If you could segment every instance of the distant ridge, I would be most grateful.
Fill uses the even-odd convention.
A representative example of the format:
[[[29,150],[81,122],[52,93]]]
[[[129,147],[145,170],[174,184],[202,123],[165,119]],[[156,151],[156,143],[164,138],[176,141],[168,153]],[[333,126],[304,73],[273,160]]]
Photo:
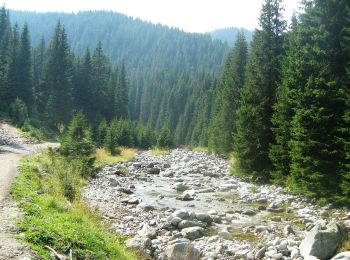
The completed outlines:
[[[252,40],[253,32],[253,31],[244,28],[232,27],[228,27],[230,28],[225,28],[217,29],[213,31],[208,33],[209,34],[210,34],[213,39],[217,40],[221,40],[222,42],[226,42],[231,46],[232,46],[235,40],[237,35],[239,32],[243,32],[247,41],[249,42]]]

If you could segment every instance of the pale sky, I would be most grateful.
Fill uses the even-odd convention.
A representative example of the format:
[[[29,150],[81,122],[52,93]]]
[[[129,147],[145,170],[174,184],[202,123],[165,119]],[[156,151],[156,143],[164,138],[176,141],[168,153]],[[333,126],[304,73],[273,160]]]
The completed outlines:
[[[189,32],[207,32],[218,28],[233,27],[231,26],[253,29],[258,26],[258,18],[263,0],[97,0],[6,0],[2,0],[7,9],[26,10],[41,12],[46,11],[52,11],[75,12],[86,10],[110,10],[122,13],[130,16],[154,23],[159,23],[173,27],[177,27]],[[297,10],[299,0],[285,0],[285,18],[289,21],[293,10]]]

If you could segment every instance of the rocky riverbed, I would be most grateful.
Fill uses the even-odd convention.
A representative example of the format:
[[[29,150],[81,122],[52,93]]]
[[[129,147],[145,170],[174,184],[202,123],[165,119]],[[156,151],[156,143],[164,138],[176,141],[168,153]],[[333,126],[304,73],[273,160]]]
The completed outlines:
[[[229,174],[229,164],[219,157],[198,152],[176,149],[169,155],[161,157],[153,157],[147,152],[139,152],[135,161],[104,167],[84,190],[84,197],[92,206],[98,209],[114,231],[131,237],[126,242],[127,247],[137,250],[142,258],[149,259],[276,259],[331,259],[341,247],[343,251],[349,250],[349,241],[344,240],[350,227],[350,214],[347,209],[333,209],[329,206],[322,208],[311,203],[305,198],[287,193],[280,187],[269,185],[257,185],[241,181]],[[350,253],[346,252],[339,259],[349,259]]]

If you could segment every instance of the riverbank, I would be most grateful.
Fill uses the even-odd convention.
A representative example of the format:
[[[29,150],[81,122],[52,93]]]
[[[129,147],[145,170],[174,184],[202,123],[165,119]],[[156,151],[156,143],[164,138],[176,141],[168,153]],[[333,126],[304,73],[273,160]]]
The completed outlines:
[[[350,227],[350,215],[347,210],[333,209],[329,206],[321,207],[313,204],[304,197],[291,195],[280,187],[269,185],[257,185],[241,181],[229,174],[227,162],[219,157],[199,152],[176,149],[166,156],[154,157],[147,152],[139,152],[135,161],[104,167],[84,190],[84,198],[102,213],[106,222],[111,224],[111,231],[134,237],[125,242],[128,247],[140,251],[145,258],[158,259],[165,259],[173,254],[191,252],[193,260],[200,256],[206,259],[232,259],[253,257],[257,259],[264,257],[276,259],[302,259],[300,255],[305,254],[300,246],[303,240],[312,229],[319,226],[326,228],[329,223],[338,222],[343,231]],[[350,250],[349,243],[339,241],[337,247],[342,247],[341,251]]]

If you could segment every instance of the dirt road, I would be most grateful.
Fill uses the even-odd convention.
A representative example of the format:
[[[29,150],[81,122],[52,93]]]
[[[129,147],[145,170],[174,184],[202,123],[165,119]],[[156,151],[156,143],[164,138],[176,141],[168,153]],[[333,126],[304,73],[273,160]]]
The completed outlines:
[[[21,235],[16,224],[23,215],[10,195],[10,188],[14,178],[18,175],[17,166],[18,168],[20,158],[34,153],[43,148],[49,146],[46,144],[29,144],[33,141],[24,137],[15,128],[4,122],[0,122],[0,260],[5,259],[37,259],[32,251],[27,247],[21,244],[15,237]]]

